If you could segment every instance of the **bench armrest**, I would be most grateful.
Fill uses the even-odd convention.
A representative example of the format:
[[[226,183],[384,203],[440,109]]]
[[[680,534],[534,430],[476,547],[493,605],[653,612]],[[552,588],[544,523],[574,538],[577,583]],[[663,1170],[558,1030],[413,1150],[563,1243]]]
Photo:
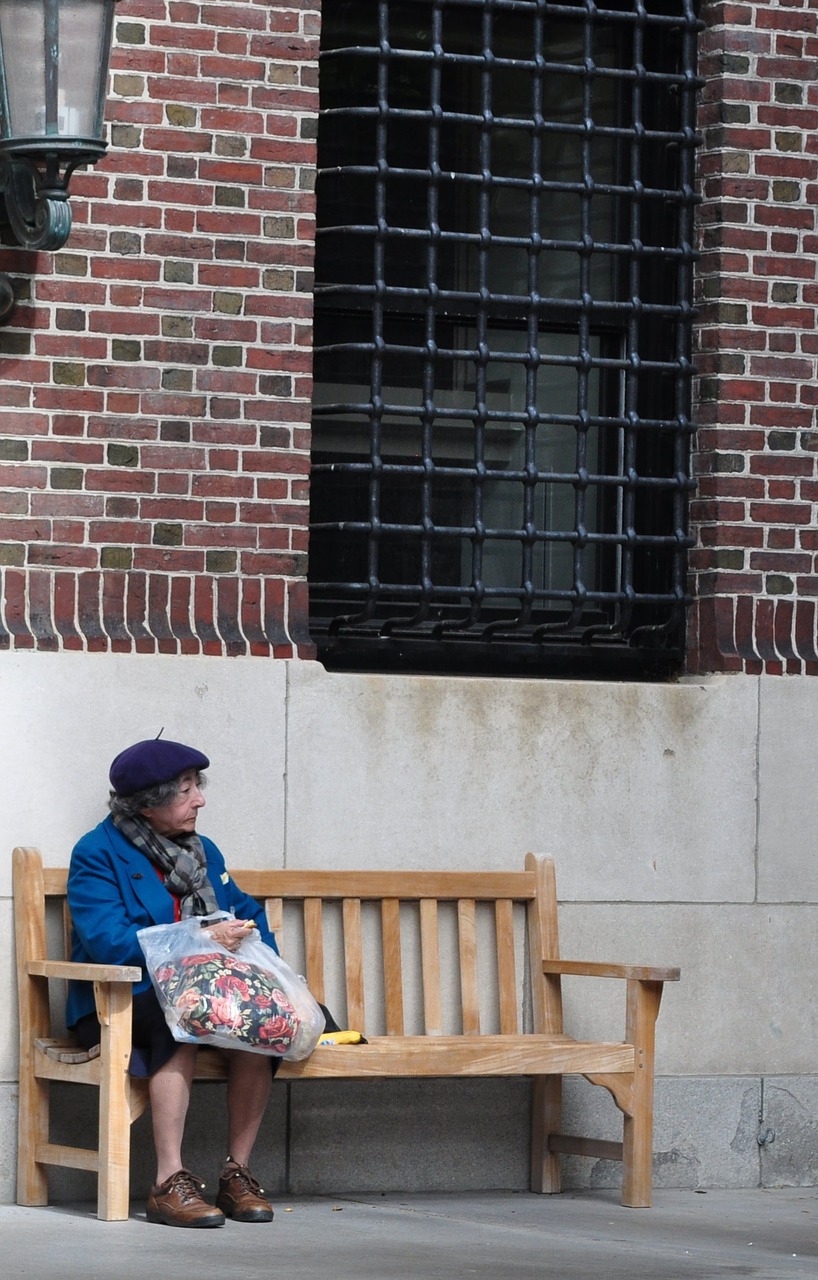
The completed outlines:
[[[611,977],[629,980],[660,982],[680,980],[680,969],[676,967],[660,967],[562,960],[543,960],[542,968],[543,974],[575,975],[597,977]]]
[[[133,983],[141,980],[142,972],[139,967],[52,960],[30,960],[26,967],[28,974],[35,977],[58,978],[97,982],[126,982]]]

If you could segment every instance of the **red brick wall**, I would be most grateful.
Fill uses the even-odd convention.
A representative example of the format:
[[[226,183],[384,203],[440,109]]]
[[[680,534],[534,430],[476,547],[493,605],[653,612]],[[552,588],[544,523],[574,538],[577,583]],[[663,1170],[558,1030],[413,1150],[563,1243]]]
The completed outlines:
[[[0,331],[0,646],[187,653],[308,654],[305,581],[311,329],[312,191],[317,84],[318,0],[205,4],[202,0],[120,0],[113,60],[109,156],[73,182],[74,229],[65,250],[53,255],[0,250],[0,269],[11,271],[21,301],[11,326]],[[690,670],[818,673],[816,530],[816,330],[818,235],[818,7],[810,0],[703,2],[700,191],[697,475],[691,562]]]
[[[697,545],[691,556],[692,584],[697,598],[690,627],[690,669],[818,674],[816,527],[818,436],[815,430],[818,283],[815,276],[818,257],[818,8],[812,0],[702,4],[702,14],[709,26],[701,41],[700,71],[706,79],[699,116],[704,143],[699,156],[701,181],[698,354],[698,494],[692,508]]]
[[[183,653],[307,654],[305,571],[309,440],[314,151],[319,19],[316,0],[245,0],[240,4],[195,0],[122,0],[117,9],[107,158],[72,182],[74,228],[65,249],[54,255],[1,250],[0,268],[11,272],[20,301],[11,325],[0,332],[0,646]]]

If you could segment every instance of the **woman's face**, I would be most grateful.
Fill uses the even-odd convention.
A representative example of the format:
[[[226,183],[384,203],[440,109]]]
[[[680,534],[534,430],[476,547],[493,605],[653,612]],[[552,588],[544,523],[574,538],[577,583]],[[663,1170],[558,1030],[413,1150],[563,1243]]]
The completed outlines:
[[[176,797],[171,801],[159,807],[144,810],[143,815],[159,834],[169,836],[184,834],[190,834],[195,831],[198,811],[206,802],[198,783],[198,772],[193,768],[181,774],[178,780],[179,789]]]

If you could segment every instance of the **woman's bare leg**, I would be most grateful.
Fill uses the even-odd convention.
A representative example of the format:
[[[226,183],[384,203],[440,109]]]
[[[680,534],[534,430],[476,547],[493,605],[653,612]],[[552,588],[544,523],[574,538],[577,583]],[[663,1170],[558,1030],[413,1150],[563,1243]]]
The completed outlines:
[[[270,1060],[262,1055],[240,1051],[233,1051],[228,1054],[228,1074],[227,1097],[228,1119],[228,1154],[237,1164],[248,1165],[252,1151],[268,1102],[272,1085],[272,1073]]]
[[[153,1133],[157,1162],[156,1184],[163,1183],[183,1166],[181,1151],[185,1122],[189,1104],[197,1050],[194,1045],[180,1045],[172,1057],[149,1080],[149,1091]]]

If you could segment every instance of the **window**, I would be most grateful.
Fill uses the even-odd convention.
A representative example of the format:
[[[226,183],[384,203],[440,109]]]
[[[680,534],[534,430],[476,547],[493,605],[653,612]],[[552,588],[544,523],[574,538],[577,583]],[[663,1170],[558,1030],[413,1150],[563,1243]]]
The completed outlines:
[[[567,0],[325,0],[320,67],[310,579],[311,626],[322,660],[330,666],[405,669],[666,674],[683,656],[689,478],[695,51],[698,24],[692,0]]]

